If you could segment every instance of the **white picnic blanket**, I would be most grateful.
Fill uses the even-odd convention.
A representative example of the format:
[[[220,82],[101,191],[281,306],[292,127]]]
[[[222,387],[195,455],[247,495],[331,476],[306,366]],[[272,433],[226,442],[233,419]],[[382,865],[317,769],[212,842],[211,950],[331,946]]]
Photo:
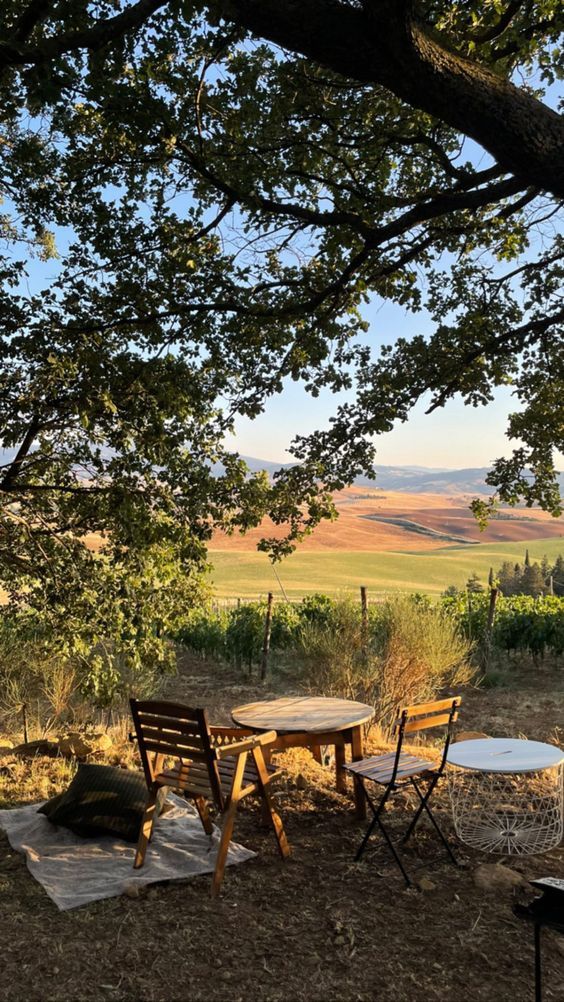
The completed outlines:
[[[173,807],[157,819],[144,865],[141,869],[133,870],[134,845],[118,841],[112,835],[89,840],[77,836],[65,828],[51,824],[44,815],[37,813],[40,803],[9,810],[0,810],[0,826],[6,833],[12,847],[25,855],[28,868],[60,910],[68,910],[96,900],[120,895],[130,889],[161,881],[183,879],[213,871],[220,834],[216,826],[211,837],[205,834],[195,808],[170,792],[167,803]],[[233,865],[254,857],[256,853],[238,844],[231,842],[226,865]]]

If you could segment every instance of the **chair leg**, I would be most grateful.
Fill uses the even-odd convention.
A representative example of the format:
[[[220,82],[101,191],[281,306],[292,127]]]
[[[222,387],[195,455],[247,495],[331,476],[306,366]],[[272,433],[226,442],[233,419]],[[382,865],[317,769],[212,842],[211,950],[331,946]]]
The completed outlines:
[[[234,827],[236,813],[237,811],[247,754],[244,752],[238,756],[234,772],[228,805],[224,817],[221,836],[217,854],[211,889],[211,897],[218,897],[224,873],[229,846]]]
[[[535,1002],[542,1002],[542,981],[541,958],[541,927],[539,923],[535,923],[534,928],[535,967]]]
[[[425,795],[423,795],[414,779],[412,779],[412,783],[420,799],[421,803],[416,816],[417,820],[421,813],[424,809],[425,810],[449,857],[454,866],[459,866],[458,862],[449,844],[430,809],[428,805],[428,801],[439,777],[437,776],[432,782]],[[412,820],[408,833],[413,829],[414,825]]]
[[[363,853],[376,826],[378,827],[397,865],[401,872],[407,887],[411,887],[411,881],[396,850],[394,845],[388,834],[387,830],[381,820],[380,815],[390,795],[391,791],[388,786],[377,807],[375,807],[362,781],[362,786],[366,800],[373,812],[373,818],[357,851],[355,858],[355,862],[360,860]]]
[[[377,824],[377,813],[381,808],[387,798],[387,794],[381,804],[375,809],[372,804],[364,786],[362,782],[362,788],[365,796],[373,811],[373,818],[369,825],[357,851],[355,857],[355,862],[359,861]]]
[[[158,795],[158,788],[152,788],[149,792],[149,798],[142,821],[136,851],[134,863],[134,868],[138,868],[142,867],[145,860],[146,850],[152,834],[154,825],[156,818],[156,803]]]
[[[411,837],[420,819],[422,813],[426,806],[426,802],[430,797],[437,783],[439,777],[438,775],[433,777],[427,790],[424,796],[421,793],[415,779],[411,778],[411,782],[419,797],[420,803],[404,836],[402,841],[405,842]]]
[[[213,824],[210,817],[207,800],[203,797],[194,797],[193,799],[205,832],[209,836],[211,836],[213,832]]]
[[[258,778],[258,782],[262,805],[262,814],[268,821],[274,832],[282,859],[290,856],[291,850],[285,832],[282,820],[274,807],[270,791],[270,777],[267,771],[261,747],[252,751],[252,753]]]

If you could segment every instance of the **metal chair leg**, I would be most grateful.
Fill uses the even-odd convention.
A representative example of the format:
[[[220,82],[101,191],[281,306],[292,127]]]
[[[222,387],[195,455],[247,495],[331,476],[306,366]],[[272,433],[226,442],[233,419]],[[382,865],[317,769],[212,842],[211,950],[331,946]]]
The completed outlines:
[[[373,818],[364,836],[355,856],[355,862],[359,861],[377,825],[397,865],[401,872],[407,887],[411,887],[411,881],[407,873],[391,839],[384,825],[381,820],[380,815],[392,791],[388,787],[376,808],[367,792],[363,782],[362,786],[365,797],[373,813]]]
[[[429,799],[438,781],[438,776],[433,778],[424,796],[420,792],[414,778],[411,779],[411,783],[418,794],[420,801],[420,803],[404,836],[402,841],[406,842],[412,835],[418,823],[422,813],[425,808],[426,801]]]
[[[427,802],[439,778],[438,776],[431,784],[425,795],[423,795],[414,779],[412,779],[412,783],[420,799],[421,803],[415,818],[416,823],[423,810],[426,812],[438,835],[453,865],[458,866],[458,862],[455,857],[448,842],[443,833],[429,807]],[[404,839],[407,838],[415,826],[413,820]]]
[[[355,856],[355,862],[359,861],[377,824],[377,818],[378,814],[382,809],[389,795],[389,791],[387,789],[378,807],[374,807],[372,800],[367,792],[364,784],[361,779],[362,789],[367,802],[373,812],[373,818],[368,827]]]
[[[539,923],[535,923],[534,926],[535,963],[535,1002],[542,1002],[541,953],[541,927]]]

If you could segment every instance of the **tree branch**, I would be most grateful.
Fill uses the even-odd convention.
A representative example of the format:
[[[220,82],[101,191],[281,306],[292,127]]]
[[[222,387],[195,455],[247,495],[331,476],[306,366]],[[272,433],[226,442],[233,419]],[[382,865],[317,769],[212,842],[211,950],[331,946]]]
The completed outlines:
[[[410,19],[406,5],[395,0],[379,0],[369,5],[371,11],[329,0],[219,0],[220,11],[228,21],[237,23],[253,34],[313,60],[350,79],[383,86],[413,107],[421,109],[471,137],[490,153],[502,167],[520,178],[523,187],[533,186],[564,196],[564,119],[523,89],[497,75],[486,66],[460,55],[428,26]]]
[[[169,0],[140,0],[131,7],[127,8],[116,16],[98,21],[90,28],[46,38],[41,45],[25,48],[11,40],[0,42],[0,69],[4,66],[20,66],[43,63],[66,53],[78,51],[82,49],[96,50],[140,26],[155,12],[168,4]]]
[[[539,319],[533,320],[519,327],[492,339],[487,344],[482,344],[457,361],[458,375],[452,380],[448,384],[425,413],[429,414],[443,406],[459,387],[462,373],[479,358],[484,355],[488,356],[493,354],[498,355],[518,351],[523,346],[515,343],[516,342],[524,342],[532,335],[540,337],[556,324],[564,322],[564,308],[555,314]],[[510,342],[514,342],[511,347],[507,347]]]

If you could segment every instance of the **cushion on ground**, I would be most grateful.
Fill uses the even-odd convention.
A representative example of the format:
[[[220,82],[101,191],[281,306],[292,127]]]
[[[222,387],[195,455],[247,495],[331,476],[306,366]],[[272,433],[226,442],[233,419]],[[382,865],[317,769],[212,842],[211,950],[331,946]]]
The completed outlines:
[[[85,764],[80,766],[68,789],[50,800],[38,809],[55,825],[64,826],[77,835],[88,838],[103,835],[110,835],[128,842],[136,842],[148,795],[144,776],[140,773],[104,765]],[[158,811],[162,806],[167,791],[162,791],[161,798],[157,805]]]

